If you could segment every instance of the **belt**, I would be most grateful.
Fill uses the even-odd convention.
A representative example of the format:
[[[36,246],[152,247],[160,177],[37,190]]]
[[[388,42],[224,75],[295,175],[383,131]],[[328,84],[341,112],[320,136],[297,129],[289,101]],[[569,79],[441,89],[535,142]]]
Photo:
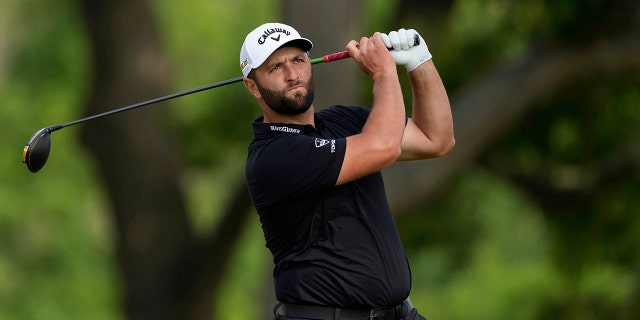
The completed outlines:
[[[359,310],[307,305],[302,305],[282,303],[276,307],[275,314],[293,318],[343,320],[395,320],[400,319],[405,316],[408,312],[414,308],[410,300],[408,298],[397,306],[385,308],[378,308],[367,310]]]

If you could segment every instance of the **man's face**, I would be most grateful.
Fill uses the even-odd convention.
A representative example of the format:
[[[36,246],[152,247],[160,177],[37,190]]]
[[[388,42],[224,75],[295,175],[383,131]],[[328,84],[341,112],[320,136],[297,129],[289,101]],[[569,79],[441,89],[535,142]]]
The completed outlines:
[[[314,97],[314,85],[311,65],[307,55],[303,50],[295,47],[285,47],[278,50],[271,55],[268,60],[255,70],[255,76],[253,78],[265,104],[274,111],[280,114],[287,114],[292,115],[304,113],[311,107]]]

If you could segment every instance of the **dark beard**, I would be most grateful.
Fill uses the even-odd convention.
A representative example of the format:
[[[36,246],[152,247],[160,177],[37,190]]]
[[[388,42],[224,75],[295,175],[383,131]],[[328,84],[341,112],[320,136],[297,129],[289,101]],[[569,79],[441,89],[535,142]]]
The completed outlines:
[[[265,103],[274,111],[280,114],[295,115],[304,113],[310,108],[314,99],[314,84],[312,77],[305,86],[307,92],[306,96],[300,93],[296,94],[294,98],[289,98],[285,96],[287,89],[281,91],[271,90],[264,88],[256,81],[256,85]]]

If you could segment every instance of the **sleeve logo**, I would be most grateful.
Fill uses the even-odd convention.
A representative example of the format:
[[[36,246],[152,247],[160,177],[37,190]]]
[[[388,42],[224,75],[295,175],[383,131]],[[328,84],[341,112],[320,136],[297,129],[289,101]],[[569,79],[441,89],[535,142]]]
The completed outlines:
[[[319,148],[323,146],[328,144],[331,141],[327,140],[318,138],[315,139],[315,144],[316,148]]]
[[[335,139],[329,140],[317,138],[315,140],[315,144],[316,148],[319,148],[324,146],[328,144],[331,144],[331,153],[334,153],[335,151]]]

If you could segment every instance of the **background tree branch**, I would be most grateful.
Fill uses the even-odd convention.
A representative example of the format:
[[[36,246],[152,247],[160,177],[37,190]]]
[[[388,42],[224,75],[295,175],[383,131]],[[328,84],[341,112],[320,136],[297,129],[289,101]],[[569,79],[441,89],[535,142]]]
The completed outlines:
[[[398,163],[384,172],[385,179],[392,207],[396,213],[401,213],[415,205],[434,198],[463,167],[488,150],[495,139],[521,121],[535,102],[554,94],[557,88],[587,75],[596,73],[611,74],[640,70],[640,60],[636,58],[640,53],[640,45],[634,36],[621,36],[595,41],[593,45],[586,47],[562,48],[539,45],[528,49],[524,53],[509,61],[505,61],[489,71],[472,79],[459,90],[450,94],[455,129],[456,145],[450,153],[441,158],[409,163]]]

